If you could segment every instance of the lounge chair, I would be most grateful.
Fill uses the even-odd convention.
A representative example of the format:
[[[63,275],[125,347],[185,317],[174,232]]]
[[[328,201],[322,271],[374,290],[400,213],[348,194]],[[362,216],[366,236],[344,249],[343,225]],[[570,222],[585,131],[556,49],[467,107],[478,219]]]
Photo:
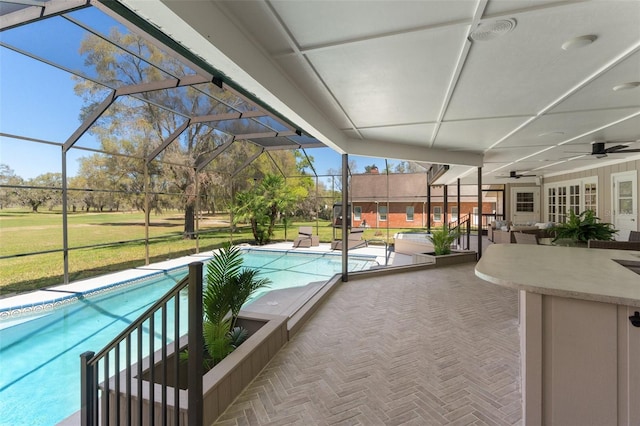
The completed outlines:
[[[368,246],[368,242],[363,239],[364,228],[351,228],[347,239],[348,245],[348,249],[352,249],[357,248],[363,246]],[[343,240],[334,240],[331,244],[331,250],[341,250],[343,247]]]
[[[588,240],[588,248],[599,249],[606,249],[627,250],[631,250],[640,251],[640,241],[608,241],[592,240]]]
[[[313,231],[311,226],[307,226],[303,227],[299,227],[298,236],[293,243],[293,248],[304,247],[319,246],[319,238],[317,235],[313,235]]]
[[[628,241],[640,241],[640,231],[630,231]]]

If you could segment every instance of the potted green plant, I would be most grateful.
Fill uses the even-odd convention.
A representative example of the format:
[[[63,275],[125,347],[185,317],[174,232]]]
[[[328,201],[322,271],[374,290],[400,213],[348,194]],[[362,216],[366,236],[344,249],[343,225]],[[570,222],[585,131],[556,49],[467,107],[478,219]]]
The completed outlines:
[[[614,236],[618,231],[614,229],[613,224],[604,222],[599,222],[600,218],[596,217],[594,210],[586,210],[576,215],[571,209],[567,221],[552,228],[552,231],[555,235],[553,242],[568,245],[581,245],[585,246],[589,240],[613,240]]]
[[[445,224],[440,228],[431,230],[429,235],[427,235],[427,239],[433,244],[434,248],[435,255],[437,256],[451,254],[451,244],[457,239],[459,235],[458,231],[454,229],[449,229]]]
[[[270,280],[266,278],[257,278],[259,270],[242,267],[243,260],[241,250],[235,246],[228,246],[222,248],[207,264],[205,280],[206,284],[203,294],[203,335],[206,352],[204,357],[205,369],[210,369],[234,350],[249,337],[248,331],[237,325],[238,316],[242,306],[256,290],[268,286]],[[188,358],[188,352],[184,351],[183,359]]]

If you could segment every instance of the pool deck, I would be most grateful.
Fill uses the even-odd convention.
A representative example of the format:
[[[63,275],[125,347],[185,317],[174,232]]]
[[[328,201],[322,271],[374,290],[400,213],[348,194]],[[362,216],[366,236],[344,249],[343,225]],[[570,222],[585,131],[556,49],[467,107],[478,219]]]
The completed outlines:
[[[103,291],[121,283],[148,278],[154,275],[162,274],[173,269],[185,266],[196,261],[206,260],[214,255],[210,250],[202,253],[173,259],[136,268],[78,281],[63,285],[54,286],[31,292],[8,297],[0,299],[0,320],[4,321],[24,315],[45,311],[76,300],[80,296],[85,296],[95,292]],[[293,253],[330,253],[340,254],[339,250],[331,250],[330,244],[321,244],[315,247],[307,248],[292,248],[292,242],[281,242],[263,246],[245,246],[260,249],[285,251]],[[354,255],[375,256],[379,265],[385,265],[385,251],[384,246],[369,246],[350,250],[350,254]],[[391,252],[388,264],[394,266],[410,264],[412,257]]]

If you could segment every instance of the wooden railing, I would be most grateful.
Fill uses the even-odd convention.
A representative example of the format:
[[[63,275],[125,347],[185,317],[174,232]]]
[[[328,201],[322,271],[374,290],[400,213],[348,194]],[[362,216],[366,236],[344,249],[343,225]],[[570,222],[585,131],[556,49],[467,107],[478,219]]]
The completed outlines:
[[[168,419],[168,371],[173,371],[171,382],[180,383],[179,356],[174,356],[168,362],[167,347],[173,340],[176,354],[181,331],[180,312],[180,293],[187,288],[188,294],[188,348],[203,348],[202,317],[203,264],[199,261],[189,264],[189,274],[107,345],[96,353],[88,351],[81,355],[81,425],[86,426],[132,424],[148,424],[153,424],[153,419],[160,417],[163,424],[179,424],[180,409],[173,410],[174,419]],[[203,368],[202,351],[190,350],[188,360],[187,372],[188,394],[188,425],[198,426],[202,424],[203,409],[202,398],[202,382]],[[147,352],[149,359],[148,377],[143,377],[143,352]],[[179,388],[176,384],[172,388],[173,401],[179,401]],[[142,394],[149,401],[161,400],[160,407],[153,403],[143,404]],[[173,313],[173,332],[168,331],[169,313]],[[154,360],[154,351],[161,351],[160,360]],[[156,383],[160,384],[160,396],[156,398]],[[161,343],[155,350],[155,339],[159,336]],[[148,340],[148,350],[144,350],[145,336]],[[161,330],[155,325],[158,316]],[[137,392],[131,392],[134,384]],[[161,377],[154,377],[157,371]],[[112,391],[115,397],[109,398]],[[125,383],[121,383],[121,375]]]

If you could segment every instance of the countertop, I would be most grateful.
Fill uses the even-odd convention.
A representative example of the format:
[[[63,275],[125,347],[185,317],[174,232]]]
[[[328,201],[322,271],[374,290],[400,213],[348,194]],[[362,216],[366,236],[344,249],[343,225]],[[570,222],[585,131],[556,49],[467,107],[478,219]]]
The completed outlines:
[[[635,251],[595,249],[519,244],[495,244],[488,247],[475,268],[475,272],[478,277],[494,284],[535,293],[631,306],[640,307],[640,275],[617,263],[613,259],[640,262],[640,252]]]

